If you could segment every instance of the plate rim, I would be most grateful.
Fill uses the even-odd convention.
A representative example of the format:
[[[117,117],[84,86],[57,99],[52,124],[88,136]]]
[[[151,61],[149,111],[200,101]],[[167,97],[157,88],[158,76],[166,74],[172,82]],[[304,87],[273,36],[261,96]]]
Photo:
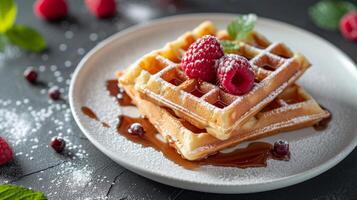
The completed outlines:
[[[145,169],[145,167],[139,167],[114,157],[112,152],[107,149],[88,133],[82,124],[78,114],[75,109],[75,101],[74,90],[77,78],[87,62],[90,58],[113,41],[118,39],[123,36],[149,26],[179,20],[186,20],[198,17],[205,18],[205,16],[227,18],[232,18],[237,16],[239,14],[227,13],[193,13],[189,14],[185,14],[173,15],[166,17],[155,19],[141,23],[135,25],[118,32],[110,36],[99,43],[88,52],[81,60],[76,67],[76,68],[71,79],[68,98],[72,115],[76,123],[82,132],[89,140],[92,144],[107,156],[120,165],[127,169],[152,180],[168,185],[180,188],[204,192],[232,194],[259,192],[272,190],[286,187],[297,184],[317,176],[327,171],[339,163],[350,154],[357,145],[357,136],[340,152],[325,162],[317,166],[302,172],[292,175],[275,179],[270,182],[253,183],[241,185],[233,184],[216,184],[201,182],[189,181],[185,179],[179,179],[164,175],[157,172]],[[288,27],[313,37],[320,42],[324,42],[331,48],[338,52],[340,57],[342,57],[349,64],[343,66],[349,70],[357,80],[357,67],[353,60],[346,54],[329,41],[313,33],[299,27],[281,21],[263,17],[259,17],[259,20],[269,23],[273,23]]]

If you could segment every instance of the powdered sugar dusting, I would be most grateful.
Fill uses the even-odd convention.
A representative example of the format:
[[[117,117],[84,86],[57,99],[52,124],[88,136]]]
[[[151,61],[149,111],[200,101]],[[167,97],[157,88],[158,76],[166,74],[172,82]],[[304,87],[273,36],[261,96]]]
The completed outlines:
[[[348,72],[334,55],[326,64],[321,53],[307,50],[309,56],[316,65],[303,76],[300,83],[305,88],[321,103],[332,111],[333,118],[329,128],[317,134],[312,127],[263,139],[269,143],[281,138],[289,141],[292,154],[289,162],[268,161],[268,168],[240,169],[208,166],[196,171],[186,170],[166,159],[158,152],[150,148],[140,148],[140,145],[135,144],[116,134],[114,129],[101,129],[99,125],[86,118],[77,110],[77,114],[80,122],[87,134],[119,161],[138,167],[142,173],[147,175],[152,174],[160,176],[164,181],[170,180],[182,185],[187,181],[199,187],[200,184],[211,185],[213,189],[222,186],[226,188],[231,187],[231,192],[236,191],[243,187],[249,188],[262,184],[274,182],[294,176],[320,166],[346,153],[345,148],[351,146],[351,141],[355,140],[355,124],[352,120],[357,118],[356,103],[346,99],[356,99],[356,94],[351,94],[351,90],[343,84],[343,81],[336,81],[334,85],[329,84],[331,80],[335,80],[336,66],[341,66],[338,73],[342,73],[341,77],[350,77]],[[106,59],[96,60],[86,64],[85,69],[92,73],[79,73],[75,87],[75,107],[85,104],[90,104],[99,113],[106,113],[101,117],[109,119],[114,118],[121,112],[128,114],[136,112],[123,107],[121,111],[115,110],[116,104],[103,90],[103,83],[108,79],[113,78],[113,73],[117,70],[121,70],[139,57],[152,49],[156,49],[166,42],[172,40],[173,36],[169,34],[171,26],[153,26],[157,32],[153,33],[144,31],[132,33],[133,38],[146,39],[146,45],[138,47],[133,39],[126,39],[116,43],[114,48],[102,51],[103,55],[116,58],[119,53],[124,56],[114,62]],[[175,24],[175,32],[179,31],[183,32],[200,22],[196,21]],[[276,37],[283,34],[277,31],[261,28]],[[294,44],[296,40],[290,39],[289,43]],[[98,65],[107,67],[98,69]],[[356,81],[351,78],[350,82]]]
[[[6,166],[1,166],[1,173],[0,184],[9,183],[30,187],[44,192],[49,199],[80,199],[84,196],[100,190],[97,186],[104,183],[110,186],[112,182],[112,177],[98,176],[97,171],[100,167],[100,163],[112,164],[112,161],[95,150],[85,136],[81,134],[74,122],[68,102],[68,92],[73,70],[89,46],[73,48],[70,42],[77,34],[71,25],[65,24],[63,38],[59,35],[58,40],[52,43],[51,52],[45,52],[37,54],[29,53],[27,59],[39,73],[38,83],[33,85],[22,81],[21,68],[26,66],[17,66],[14,73],[17,77],[16,84],[5,85],[16,88],[16,92],[10,92],[10,97],[5,94],[0,96],[0,136],[6,139],[14,151],[14,160]],[[13,65],[12,61],[21,55],[21,51],[13,47],[9,47],[4,54],[0,54],[0,69]],[[66,142],[66,149],[60,154],[55,152],[49,144],[52,137],[56,136],[62,137]],[[61,93],[61,100],[55,101],[48,98],[48,89],[53,86],[58,86]],[[94,31],[87,37],[95,46],[95,41],[102,39],[104,35]],[[76,55],[64,55],[60,57],[54,58],[53,51],[63,54],[67,54],[74,51]],[[105,199],[105,194],[94,194],[89,199]],[[2,65],[4,60],[9,62],[8,66]],[[93,190],[89,192],[83,192],[88,187]],[[59,191],[65,191],[64,195],[59,193]],[[21,59],[18,65],[23,65]],[[92,183],[96,186],[89,187]],[[119,166],[114,165],[120,170]]]
[[[272,43],[267,48],[262,49],[246,44],[241,46],[248,51],[254,52],[253,58],[249,61],[256,71],[256,79],[260,79],[260,83],[255,83],[251,91],[246,94],[241,96],[237,96],[226,94],[223,90],[219,92],[209,92],[200,98],[198,98],[191,94],[185,91],[183,87],[174,85],[167,82],[163,77],[174,69],[180,70],[180,63],[176,63],[158,54],[155,59],[164,65],[162,69],[157,66],[150,66],[156,73],[152,74],[143,69],[141,73],[146,74],[148,78],[142,78],[135,82],[136,88],[169,107],[180,111],[193,118],[197,119],[197,121],[204,122],[205,126],[215,130],[214,135],[222,139],[227,137],[234,128],[242,124],[247,118],[252,116],[257,111],[270,102],[288,86],[295,81],[303,72],[303,65],[293,74],[287,76],[285,70],[295,67],[292,62],[294,58],[283,58],[273,53],[277,48],[283,48],[284,51],[292,53],[286,46],[281,43]],[[228,102],[223,102],[228,105],[221,108],[214,105],[215,101],[210,103],[206,101],[208,99],[232,99]],[[274,59],[275,70],[271,72],[259,67],[257,63],[270,65]],[[234,62],[233,60],[225,60],[226,71],[232,70]],[[207,45],[198,49],[194,49],[192,53],[202,54],[204,50],[211,47]],[[183,104],[189,100],[197,105],[205,105],[201,106],[188,107]],[[174,91],[176,98],[169,95],[165,95],[170,88]],[[169,42],[162,50],[157,50],[159,52],[172,48]],[[274,84],[278,79],[282,79],[287,82],[280,83],[280,85]],[[264,78],[260,78],[259,71],[264,74]],[[221,98],[221,94],[225,96],[231,96],[228,98]],[[209,113],[213,114],[203,116],[202,113]],[[199,112],[202,108],[206,112]],[[199,59],[194,62],[201,62]],[[212,90],[215,88],[212,84]],[[229,120],[226,119],[229,115]],[[197,43],[193,43],[195,46]]]

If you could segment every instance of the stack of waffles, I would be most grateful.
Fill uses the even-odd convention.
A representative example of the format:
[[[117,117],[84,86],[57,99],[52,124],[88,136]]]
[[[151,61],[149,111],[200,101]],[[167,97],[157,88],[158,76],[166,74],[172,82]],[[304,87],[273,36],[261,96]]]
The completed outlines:
[[[240,143],[244,141],[260,138],[285,131],[293,130],[313,125],[330,115],[300,86],[294,83],[306,70],[310,65],[309,61],[301,54],[292,52],[284,43],[272,43],[262,35],[253,31],[243,40],[238,41],[240,48],[233,52],[248,59],[254,71],[255,77],[255,82],[252,90],[245,94],[238,96],[227,93],[219,87],[211,83],[188,78],[180,67],[181,58],[187,49],[198,39],[208,35],[216,36],[220,40],[231,40],[226,31],[217,31],[213,23],[206,20],[193,30],[184,34],[174,41],[167,43],[162,49],[156,50],[144,56],[127,68],[125,72],[118,74],[119,86],[125,90],[139,110],[157,129],[162,136],[184,158],[188,160],[200,160],[223,149]]]

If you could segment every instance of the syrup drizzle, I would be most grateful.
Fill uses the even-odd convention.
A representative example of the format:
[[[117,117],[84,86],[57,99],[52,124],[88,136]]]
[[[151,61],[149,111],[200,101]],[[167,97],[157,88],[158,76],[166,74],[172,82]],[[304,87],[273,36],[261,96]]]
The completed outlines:
[[[158,151],[162,152],[165,157],[170,160],[183,167],[187,169],[195,169],[199,167],[197,164],[184,159],[177,153],[175,149],[168,144],[160,140],[156,137],[157,131],[153,125],[145,118],[135,118],[123,115],[119,117],[119,123],[117,127],[117,132],[129,140],[136,143],[140,144],[144,147],[151,147]],[[145,132],[142,136],[137,135],[133,135],[128,132],[128,127],[133,123],[140,123],[143,127]]]
[[[267,167],[267,159],[271,159],[282,160],[272,155],[273,145],[269,143],[263,142],[251,142],[248,146],[244,148],[240,148],[228,153],[222,153],[220,152],[205,159],[197,161],[189,161],[183,158],[176,152],[175,148],[171,147],[169,144],[162,141],[156,137],[157,131],[154,126],[150,123],[148,119],[144,118],[135,118],[123,115],[119,116],[119,123],[117,127],[117,132],[129,140],[136,143],[140,144],[144,147],[151,147],[163,153],[166,158],[183,167],[191,170],[199,168],[201,166],[207,165],[231,167],[245,168],[252,167]],[[143,127],[146,133],[142,135],[134,135],[129,133],[128,130],[129,126],[133,123],[140,123]]]
[[[181,123],[184,127],[188,129],[194,133],[203,133],[207,131],[205,130],[193,125],[185,120],[178,117],[174,111],[168,108],[161,107],[163,108],[173,116],[178,119],[179,119]]]
[[[81,108],[81,109],[83,113],[84,114],[90,118],[95,120],[99,122],[101,122],[102,126],[106,128],[109,128],[110,127],[107,123],[103,122],[99,119],[95,113],[91,108],[84,106],[82,107]]]
[[[271,65],[266,64],[260,67],[262,68],[269,71],[275,71],[275,67],[274,69]]]
[[[177,86],[178,86],[184,82],[183,80],[174,78],[175,79],[170,80],[169,82],[174,85]]]
[[[108,92],[109,90],[109,95],[113,97],[117,100],[118,104],[122,106],[131,106],[135,105],[133,104],[131,99],[125,92],[122,88],[119,88],[118,84],[118,80],[109,80],[107,81],[106,82],[106,88]]]
[[[205,165],[232,167],[242,168],[255,167],[267,167],[267,159],[283,160],[287,160],[290,158],[284,158],[284,159],[276,157],[272,154],[273,145],[265,142],[253,142],[244,148],[239,148],[227,153],[218,152],[217,154],[209,156],[208,158],[197,161],[189,161],[181,157],[181,155],[177,152],[175,148],[171,147],[169,143],[163,142],[155,136],[158,132],[148,119],[140,117],[136,118],[123,115],[119,115],[119,122],[117,126],[117,133],[123,136],[129,140],[136,143],[141,144],[144,148],[151,147],[158,151],[162,152],[166,158],[187,169],[193,170]],[[125,98],[115,98],[118,100],[118,104],[122,106],[133,105],[131,99],[125,92],[125,91],[118,87],[117,80],[108,80],[106,85],[111,97],[112,96],[116,97],[119,93]],[[145,134],[141,135],[133,135],[128,132],[128,128],[133,123],[139,123],[144,127]],[[95,113],[89,107],[82,107],[82,112],[89,117],[100,122],[105,126],[109,126],[105,123],[101,122]],[[187,122],[182,124],[191,130],[195,130],[194,132],[198,133],[205,132],[205,129],[200,129]]]
[[[199,98],[203,96],[205,93],[206,92],[203,92],[197,85],[192,89],[194,90],[190,91],[191,94]]]
[[[317,123],[314,126],[313,124],[313,128],[317,131],[322,131],[326,129],[327,129],[328,126],[332,119],[332,113],[326,108],[320,104],[320,107],[325,110],[329,112],[330,114],[329,116],[321,120]]]
[[[181,119],[180,121],[183,126],[188,129],[194,133],[203,133],[207,131],[204,129],[198,128],[198,127],[193,125],[185,120]]]
[[[246,147],[237,149],[229,153],[224,153],[218,152],[218,153],[198,162],[202,165],[212,165],[216,166],[235,167],[241,168],[258,167],[267,167],[267,159],[272,159],[281,160],[276,157],[272,154],[273,145],[269,143],[263,142],[252,142]]]
[[[227,106],[227,104],[220,100],[217,100],[213,105],[217,107],[222,109],[223,108]]]

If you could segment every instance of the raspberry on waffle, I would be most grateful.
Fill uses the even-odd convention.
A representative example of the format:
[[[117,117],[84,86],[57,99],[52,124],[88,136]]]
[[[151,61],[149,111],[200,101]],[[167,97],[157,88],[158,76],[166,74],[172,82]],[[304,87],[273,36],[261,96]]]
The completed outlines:
[[[241,127],[233,131],[232,136],[226,140],[220,140],[207,133],[205,129],[201,129],[191,124],[184,119],[177,116],[171,109],[167,108],[161,107],[151,102],[141,98],[137,90],[131,85],[121,85],[129,95],[141,113],[146,116],[149,120],[172,147],[176,148],[177,152],[183,157],[188,160],[198,160],[206,157],[226,148],[240,143],[249,140],[265,137],[285,131],[294,130],[313,125],[330,115],[327,111],[323,110],[315,100],[302,88],[296,85],[290,86],[285,90],[262,110],[252,117]]]
[[[217,61],[217,77],[220,87],[231,94],[243,95],[251,90],[254,85],[254,81],[255,77],[254,73],[250,66],[249,61],[245,58],[236,54],[229,54],[224,56]]]
[[[182,56],[192,43],[206,35],[214,35],[223,40],[230,40],[225,31],[217,32],[212,22],[206,21],[192,31],[184,34],[176,40],[167,44],[163,49],[154,51],[144,56],[128,68],[126,72],[118,81],[123,85],[134,85],[136,90],[140,93],[141,97],[162,106],[168,107],[174,111],[176,115],[199,128],[206,129],[209,134],[221,140],[229,139],[235,130],[241,128],[253,116],[265,107],[270,102],[274,99],[285,89],[299,78],[310,65],[308,61],[303,55],[291,52],[291,50],[282,43],[272,43],[264,37],[256,32],[252,32],[246,40],[239,42],[240,49],[235,53],[248,59],[255,73],[255,82],[251,91],[241,96],[229,94],[212,83],[190,79],[185,75],[180,66]]]
[[[191,45],[182,58],[181,63],[181,68],[189,78],[194,78],[210,82],[215,81],[216,72],[215,61],[223,56],[224,54],[223,50],[218,40],[213,36],[208,35],[201,38]]]

